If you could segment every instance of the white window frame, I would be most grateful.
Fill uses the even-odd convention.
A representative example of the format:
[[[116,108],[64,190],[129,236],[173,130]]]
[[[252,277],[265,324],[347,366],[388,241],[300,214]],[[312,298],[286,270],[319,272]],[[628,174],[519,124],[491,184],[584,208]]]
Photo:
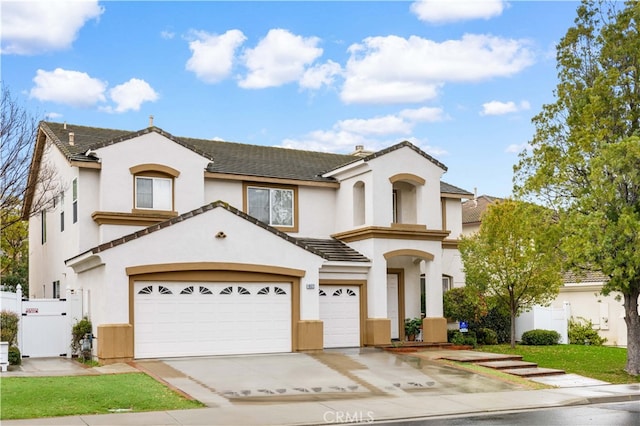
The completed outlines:
[[[172,177],[163,177],[140,175],[135,176],[134,201],[134,208],[138,210],[150,210],[173,211],[173,188],[174,182]],[[139,202],[140,195],[138,189],[138,184],[139,180],[148,180],[152,182],[151,197],[151,206],[147,205],[142,206]],[[164,182],[169,184],[168,191],[159,186]],[[164,195],[157,195],[159,191],[169,192]]]
[[[453,281],[451,276],[443,275],[442,278],[442,290],[443,294],[452,289],[452,281]]]
[[[296,195],[296,191],[292,188],[286,188],[270,187],[254,185],[248,185],[246,189],[246,213],[272,226],[279,228],[294,228],[296,225],[296,203],[295,199]],[[290,210],[289,214],[286,214],[285,221],[281,220],[277,220],[277,210],[273,204],[275,192],[283,192],[290,193]],[[266,206],[268,218],[261,214],[257,214],[256,210],[252,210],[252,198],[251,196],[252,190],[264,191],[268,191],[268,205]]]
[[[72,222],[77,224],[78,218],[78,179],[74,177],[72,184],[72,200],[73,218]]]

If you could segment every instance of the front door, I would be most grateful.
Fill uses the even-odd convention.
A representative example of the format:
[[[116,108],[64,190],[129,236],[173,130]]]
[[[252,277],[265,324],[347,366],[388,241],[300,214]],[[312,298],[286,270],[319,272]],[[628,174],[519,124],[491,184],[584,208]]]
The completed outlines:
[[[398,274],[387,274],[387,317],[391,323],[391,339],[400,339],[399,314],[399,305],[398,300],[399,288],[398,290],[399,283]]]

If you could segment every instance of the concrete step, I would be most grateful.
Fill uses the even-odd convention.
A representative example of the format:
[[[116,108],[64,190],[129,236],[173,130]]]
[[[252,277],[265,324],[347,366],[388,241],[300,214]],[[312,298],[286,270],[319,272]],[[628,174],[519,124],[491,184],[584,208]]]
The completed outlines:
[[[518,368],[506,369],[500,370],[503,372],[525,378],[532,377],[536,377],[558,375],[564,375],[565,371],[561,370],[546,368],[534,367],[536,368]]]
[[[495,369],[500,370],[510,369],[527,368],[535,368],[539,366],[535,363],[518,360],[495,360],[497,361],[477,362],[474,364],[481,366]]]

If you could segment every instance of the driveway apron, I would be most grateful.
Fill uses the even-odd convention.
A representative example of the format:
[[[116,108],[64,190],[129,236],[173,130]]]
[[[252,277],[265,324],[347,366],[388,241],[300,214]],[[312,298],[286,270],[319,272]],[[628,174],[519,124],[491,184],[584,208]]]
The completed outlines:
[[[211,407],[222,406],[236,403],[259,402],[312,401],[387,396],[403,396],[416,393],[446,395],[465,393],[509,391],[524,387],[453,368],[441,363],[415,356],[395,354],[372,348],[356,349],[327,350],[314,353],[298,353],[180,358],[157,360],[137,360],[136,366],[184,393]]]

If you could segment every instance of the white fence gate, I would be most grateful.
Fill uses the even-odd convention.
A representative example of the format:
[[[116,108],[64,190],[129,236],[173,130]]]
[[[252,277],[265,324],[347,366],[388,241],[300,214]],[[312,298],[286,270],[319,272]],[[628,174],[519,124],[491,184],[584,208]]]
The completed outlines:
[[[15,293],[1,292],[2,309],[17,313],[20,317],[18,333],[18,346],[23,357],[39,357],[70,356],[71,331],[74,324],[81,319],[83,314],[82,303],[82,295],[75,291],[67,290],[67,298],[55,299],[40,299],[22,300],[22,293],[20,287]]]
[[[569,308],[566,304],[564,309],[560,308],[543,307],[536,304],[528,313],[527,311],[516,318],[516,340],[520,341],[523,333],[530,330],[536,329],[555,330],[560,334],[561,338],[559,343],[564,344],[568,344],[568,323],[569,315],[568,310]]]

